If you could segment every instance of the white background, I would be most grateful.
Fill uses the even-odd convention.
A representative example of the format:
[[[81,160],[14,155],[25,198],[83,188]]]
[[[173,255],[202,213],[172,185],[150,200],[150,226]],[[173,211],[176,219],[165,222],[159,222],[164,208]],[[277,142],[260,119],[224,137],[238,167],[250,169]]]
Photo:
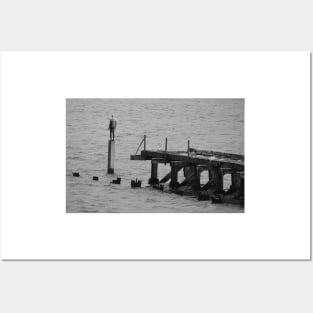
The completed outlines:
[[[2,120],[2,197],[1,252],[4,259],[310,259],[310,206],[309,189],[310,171],[300,170],[296,163],[301,162],[302,168],[309,168],[310,90],[310,54],[298,52],[286,53],[251,53],[158,52],[52,53],[2,53]],[[245,98],[245,150],[246,193],[245,214],[66,214],[65,183],[65,98],[101,98],[196,98]]]
[[[312,302],[309,296],[312,289],[312,262],[302,262],[79,262],[0,262],[1,305],[5,312],[18,312],[22,311],[43,312],[67,311],[84,312],[88,310],[95,312],[112,311],[202,311],[227,312],[231,311],[250,312],[277,312],[312,311]],[[286,2],[278,1],[263,1],[261,6],[247,1],[211,3],[207,1],[194,1],[189,5],[187,1],[158,2],[153,5],[140,1],[126,2],[116,1],[110,5],[91,1],[85,6],[72,1],[56,3],[45,8],[46,2],[30,1],[19,3],[15,1],[2,1],[0,24],[1,50],[48,50],[79,49],[134,50],[138,49],[167,50],[171,49],[206,50],[312,50],[312,20],[309,15],[312,10],[309,1]]]

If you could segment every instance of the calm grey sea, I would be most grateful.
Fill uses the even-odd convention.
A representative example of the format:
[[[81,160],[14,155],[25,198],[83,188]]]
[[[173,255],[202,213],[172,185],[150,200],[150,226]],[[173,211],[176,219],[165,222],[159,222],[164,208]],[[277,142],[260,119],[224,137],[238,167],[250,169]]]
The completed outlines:
[[[244,154],[244,99],[67,99],[66,112],[66,212],[75,212],[185,212],[244,212],[243,206],[228,204],[213,204],[209,201],[199,201],[195,198],[188,196],[181,196],[152,189],[147,184],[150,174],[150,161],[130,161],[130,155],[135,153],[145,133],[147,137],[147,149],[164,149],[164,139],[168,137],[168,150],[186,150],[188,138],[192,148]],[[115,174],[110,176],[106,173],[109,132],[108,130],[109,120],[112,114],[117,120],[115,170]],[[138,189],[130,189],[130,181],[135,178],[142,180],[144,188]],[[159,178],[168,173],[170,169],[169,165],[159,164]],[[122,179],[121,185],[113,185],[109,182],[119,175]],[[81,177],[73,177],[71,172],[79,172]],[[99,181],[93,181],[92,176],[99,176]]]

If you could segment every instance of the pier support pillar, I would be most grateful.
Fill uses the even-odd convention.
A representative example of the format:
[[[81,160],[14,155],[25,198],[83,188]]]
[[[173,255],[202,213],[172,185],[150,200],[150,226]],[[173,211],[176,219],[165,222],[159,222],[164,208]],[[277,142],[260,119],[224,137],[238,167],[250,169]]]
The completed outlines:
[[[151,176],[148,182],[151,185],[157,184],[159,183],[158,174],[158,161],[156,160],[151,160]]]
[[[107,172],[109,174],[114,174],[114,168],[115,150],[115,141],[110,139],[108,142],[108,155]]]
[[[232,188],[235,190],[239,190],[240,188],[240,174],[236,173],[232,173],[231,176],[231,180]]]
[[[189,177],[194,174],[194,172],[192,166],[186,166],[183,168],[184,176],[185,178]]]
[[[240,193],[243,197],[244,195],[244,177],[241,177],[240,182]]]
[[[178,172],[181,168],[174,164],[172,164],[171,167],[171,178],[170,187],[174,188],[179,186],[178,179]]]
[[[181,186],[193,186],[195,180],[194,175],[194,165],[187,165],[183,167],[184,177],[185,177],[184,181],[179,185]]]
[[[200,189],[201,187],[201,174],[203,171],[207,171],[210,172],[211,166],[200,164],[194,166],[194,181],[193,188],[196,189]]]
[[[214,186],[216,190],[216,191],[221,192],[223,189],[223,175],[220,170],[219,167],[214,167],[211,171],[212,177],[212,181]]]
[[[243,175],[239,172],[235,173],[233,173],[231,174],[232,188],[234,191],[238,191],[241,194],[245,193],[244,192],[244,179]]]
[[[201,172],[204,170],[199,166],[197,165],[195,166],[194,167],[194,181],[193,188],[196,189],[200,189]]]
[[[174,187],[172,188],[178,187],[181,185],[178,181],[178,172],[185,167],[186,167],[187,163],[183,161],[172,161],[171,164],[171,178],[170,187]],[[184,173],[186,176],[186,172],[184,168]]]

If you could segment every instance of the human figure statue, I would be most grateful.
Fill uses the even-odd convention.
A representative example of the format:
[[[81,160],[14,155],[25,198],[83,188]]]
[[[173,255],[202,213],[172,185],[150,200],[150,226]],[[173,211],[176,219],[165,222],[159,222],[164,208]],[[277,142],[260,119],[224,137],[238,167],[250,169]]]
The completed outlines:
[[[113,115],[112,116],[111,120],[110,118],[109,128],[108,128],[110,131],[110,140],[114,140],[115,136],[115,131],[117,124],[117,122]]]

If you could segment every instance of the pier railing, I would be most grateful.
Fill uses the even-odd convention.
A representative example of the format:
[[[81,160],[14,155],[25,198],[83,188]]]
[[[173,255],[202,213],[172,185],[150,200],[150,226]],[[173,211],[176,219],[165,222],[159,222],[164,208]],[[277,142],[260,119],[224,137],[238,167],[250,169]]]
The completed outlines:
[[[138,155],[137,154],[139,150],[143,143],[144,145],[144,151],[146,151],[146,136],[145,134],[137,149],[134,155]]]

